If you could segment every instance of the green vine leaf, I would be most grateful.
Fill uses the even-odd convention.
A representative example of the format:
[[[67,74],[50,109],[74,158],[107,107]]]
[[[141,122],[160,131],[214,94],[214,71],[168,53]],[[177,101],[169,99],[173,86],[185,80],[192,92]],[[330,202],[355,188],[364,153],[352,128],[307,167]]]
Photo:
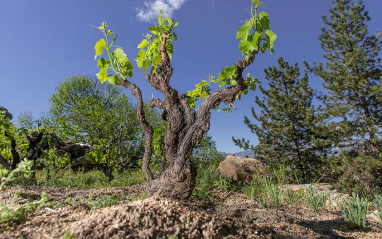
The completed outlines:
[[[120,85],[120,80],[118,76],[119,75],[109,75],[107,79],[110,84],[115,85]]]
[[[239,48],[242,53],[247,54],[251,54],[249,53],[256,49],[257,50],[254,46],[254,44],[251,43],[253,42],[245,41],[241,41],[239,44]],[[255,44],[256,47],[258,45],[256,44]]]
[[[104,47],[105,49],[106,43],[104,39],[100,39],[96,44],[94,48],[95,48],[95,60],[97,57],[98,56],[102,55],[103,51]]]
[[[100,69],[100,71],[97,75],[97,76],[101,83],[103,83],[107,80],[108,76],[107,75],[107,71],[110,64],[110,63],[111,62],[104,58],[100,58],[97,65]]]
[[[274,47],[274,43],[277,38],[277,36],[273,31],[269,30],[266,31],[267,41],[269,45],[269,49],[271,50],[272,53]]]
[[[164,34],[168,36],[166,42],[166,51],[171,61],[174,49],[173,48],[173,41],[175,42],[177,41],[177,37],[176,33],[172,31],[175,27],[179,25],[179,22],[174,23],[173,19],[167,18],[163,18],[163,13],[164,12],[160,11],[160,16],[156,19],[158,19],[158,25],[147,27],[152,34],[147,34],[145,37],[137,47],[140,50],[135,60],[137,63],[138,68],[143,68],[143,72],[146,72],[150,65],[153,67],[153,74],[156,74],[162,59],[161,56],[160,48],[162,44]]]
[[[260,12],[259,15],[260,22],[263,28],[267,30],[271,29],[269,28],[270,20],[268,13],[267,13],[263,11],[264,12]]]
[[[249,35],[250,37],[250,32],[252,28],[252,23],[250,21],[246,21],[246,23],[240,27],[237,31],[237,39],[247,40],[248,38]]]
[[[254,51],[258,51],[263,40],[267,41],[267,44],[263,44],[261,48],[261,52],[264,53],[268,48],[272,54],[273,53],[274,43],[277,37],[270,29],[270,18],[267,12],[263,11],[258,14],[257,11],[262,2],[258,1],[252,1],[251,10],[249,11],[252,17],[251,19],[246,21],[237,31],[236,38],[240,39],[239,48],[243,55],[246,56],[246,59],[250,59],[247,57],[252,54]]]
[[[259,45],[262,39],[262,37],[261,39],[262,34],[256,31],[254,34],[252,41],[253,42],[251,42],[254,49],[257,50],[259,49]]]
[[[141,43],[136,47],[139,49],[141,49],[147,47],[149,45],[149,41],[148,43],[147,39],[143,39]]]
[[[175,44],[177,41],[177,35],[174,31],[172,34],[172,38],[173,37]]]
[[[113,53],[113,55],[118,63],[123,64],[127,63],[129,61],[126,54],[124,52],[122,48],[116,48]]]

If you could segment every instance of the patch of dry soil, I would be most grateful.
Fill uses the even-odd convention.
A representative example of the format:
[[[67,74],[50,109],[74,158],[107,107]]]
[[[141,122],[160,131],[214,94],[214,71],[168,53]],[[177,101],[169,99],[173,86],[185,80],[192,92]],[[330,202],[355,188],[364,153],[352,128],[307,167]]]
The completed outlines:
[[[355,231],[347,228],[339,212],[323,210],[316,213],[305,207],[282,207],[262,209],[255,201],[247,199],[243,194],[220,192],[215,192],[217,195],[212,202],[192,201],[181,202],[155,197],[131,203],[95,210],[90,210],[89,206],[80,203],[53,210],[49,209],[41,210],[29,216],[26,221],[18,225],[0,225],[0,238],[63,238],[64,234],[68,232],[74,234],[76,238],[168,238],[172,236],[179,238],[382,238],[382,227],[369,219],[368,223],[369,229],[365,231]],[[87,198],[91,194],[96,197],[111,193],[121,198],[127,194],[134,198],[146,190],[144,184],[127,188],[97,189],[74,189],[42,188],[34,187],[9,189],[1,194],[0,201],[14,207],[30,200],[38,200],[42,191],[47,192],[48,196],[65,204],[65,198],[69,196],[78,201],[83,198]]]

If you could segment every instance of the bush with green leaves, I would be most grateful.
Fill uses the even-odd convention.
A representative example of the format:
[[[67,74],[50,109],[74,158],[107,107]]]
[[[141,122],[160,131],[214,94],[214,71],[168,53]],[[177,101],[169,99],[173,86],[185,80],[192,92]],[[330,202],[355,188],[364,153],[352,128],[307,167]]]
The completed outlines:
[[[5,117],[5,111],[0,111],[0,165],[4,168],[8,170],[12,170],[16,168],[18,163],[21,161],[22,157],[20,154],[25,154],[28,144],[26,144],[26,139],[23,135],[18,133],[17,127],[13,125],[8,117]]]
[[[0,214],[0,224],[4,223],[9,222],[17,223],[23,221],[29,215],[39,209],[41,209],[47,207],[57,206],[57,202],[51,202],[49,198],[44,191],[41,195],[41,199],[38,201],[36,201],[24,204],[16,209],[14,210],[9,208],[4,204],[0,204],[1,205]]]
[[[138,162],[143,156],[144,135],[135,116],[136,114],[136,107],[126,95],[122,92],[121,88],[108,84],[102,84],[96,79],[90,77],[80,76],[73,76],[64,80],[56,87],[56,91],[50,98],[50,102],[51,106],[49,111],[47,123],[50,129],[57,133],[60,138],[78,143],[85,143],[91,146],[91,151],[86,155],[86,159],[96,166],[100,166],[107,170],[107,176],[112,179],[111,171],[117,168],[121,171],[138,166]],[[156,127],[163,121],[155,110],[145,104],[144,109],[146,113],[147,120]]]
[[[2,178],[1,179],[0,191],[5,189],[5,184],[16,180],[18,175],[20,174],[24,176],[25,178],[29,178],[32,173],[33,161],[25,160],[19,163],[16,169],[11,171],[7,176],[5,176]]]
[[[342,215],[344,218],[345,222],[347,222],[350,227],[359,228],[366,228],[366,216],[369,212],[369,209],[370,203],[368,199],[359,197],[359,195],[355,193],[352,193],[352,196],[347,199],[343,199],[342,204],[340,204],[341,211]]]
[[[359,155],[354,152],[344,152],[338,156],[334,156],[326,160],[330,166],[330,172],[332,180],[335,181],[335,186],[338,191],[350,194],[354,192],[362,197],[366,197],[371,200],[374,194],[382,194],[382,157],[375,158],[372,156]]]

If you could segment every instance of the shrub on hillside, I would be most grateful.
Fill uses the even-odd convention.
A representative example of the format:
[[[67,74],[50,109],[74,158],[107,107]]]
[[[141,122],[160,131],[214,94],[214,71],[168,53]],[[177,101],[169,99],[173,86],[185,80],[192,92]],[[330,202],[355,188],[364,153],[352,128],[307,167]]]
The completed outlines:
[[[370,156],[360,155],[356,156],[352,156],[346,153],[344,153],[337,157],[332,157],[330,166],[332,173],[332,178],[336,180],[335,183],[337,190],[350,194],[354,192],[362,196],[371,197],[375,194],[380,194],[382,191],[382,157],[375,158]]]

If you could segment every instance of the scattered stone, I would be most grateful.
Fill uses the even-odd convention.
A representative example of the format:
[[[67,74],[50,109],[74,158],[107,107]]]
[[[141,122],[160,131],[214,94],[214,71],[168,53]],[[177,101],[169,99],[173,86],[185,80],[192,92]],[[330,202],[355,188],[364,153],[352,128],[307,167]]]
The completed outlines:
[[[234,156],[227,156],[227,158],[218,165],[217,173],[228,179],[232,179],[236,181],[244,182],[248,184],[252,181],[253,178],[263,173],[263,165],[259,160],[251,158],[242,158]]]

